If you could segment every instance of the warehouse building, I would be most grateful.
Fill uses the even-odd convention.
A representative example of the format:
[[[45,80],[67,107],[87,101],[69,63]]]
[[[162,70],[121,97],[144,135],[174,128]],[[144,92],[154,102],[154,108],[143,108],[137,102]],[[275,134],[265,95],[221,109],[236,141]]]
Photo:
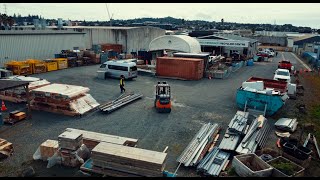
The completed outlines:
[[[301,54],[304,52],[310,52],[317,53],[320,46],[320,36],[306,36],[295,40],[293,44],[293,52],[294,52],[300,55]]]
[[[257,53],[258,40],[253,39],[239,36],[231,34],[216,34],[212,35],[199,37],[196,39],[200,42],[202,52],[208,52],[213,54],[214,55],[223,55],[229,57],[232,53],[236,52],[240,54],[241,55],[246,55],[247,57],[251,57],[255,54]]]
[[[42,59],[53,58],[55,53],[60,53],[62,49],[73,49],[74,47],[85,48],[85,44],[84,41],[85,37],[85,33],[77,32],[54,31],[50,31],[44,30],[43,31],[37,30],[32,31],[28,30],[19,31],[12,30],[8,31],[0,31],[0,63],[2,67],[5,62],[12,60],[22,60],[34,58],[35,59]]]
[[[148,50],[150,42],[157,37],[165,35],[165,30],[155,27],[144,26],[140,27],[112,27],[90,26],[65,26],[59,29],[55,26],[49,26],[44,29],[46,30],[38,30],[33,26],[24,26],[19,28],[20,30],[16,30],[0,31],[0,39],[1,37],[0,45],[1,49],[0,56],[0,61],[7,61],[12,59],[21,60],[28,58],[34,58],[41,59],[54,57],[54,54],[60,53],[61,50],[68,49],[72,49],[77,46],[80,49],[91,49],[93,44],[118,44],[122,45],[122,52],[127,53],[136,52],[142,50]]]

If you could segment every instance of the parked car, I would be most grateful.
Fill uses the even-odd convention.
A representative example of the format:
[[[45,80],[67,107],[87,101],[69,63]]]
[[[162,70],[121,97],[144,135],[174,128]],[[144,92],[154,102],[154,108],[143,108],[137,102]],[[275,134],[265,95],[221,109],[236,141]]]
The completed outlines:
[[[278,68],[281,69],[288,69],[289,71],[290,72],[294,70],[294,67],[290,61],[286,60],[283,60],[279,62]]]
[[[288,83],[292,82],[291,81],[291,77],[290,73],[288,69],[277,69],[274,74],[274,78],[272,79],[280,81],[284,81]]]
[[[263,51],[259,51],[256,55],[259,56],[264,57],[268,57],[271,56],[267,53]]]

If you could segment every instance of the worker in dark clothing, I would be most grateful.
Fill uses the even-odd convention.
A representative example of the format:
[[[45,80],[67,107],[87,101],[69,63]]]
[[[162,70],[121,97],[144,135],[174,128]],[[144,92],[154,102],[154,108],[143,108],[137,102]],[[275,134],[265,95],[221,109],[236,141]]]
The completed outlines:
[[[276,58],[278,54],[278,53],[277,51],[276,54]]]
[[[120,87],[121,93],[125,92],[124,83],[124,79],[125,79],[123,75],[121,75],[120,78]]]

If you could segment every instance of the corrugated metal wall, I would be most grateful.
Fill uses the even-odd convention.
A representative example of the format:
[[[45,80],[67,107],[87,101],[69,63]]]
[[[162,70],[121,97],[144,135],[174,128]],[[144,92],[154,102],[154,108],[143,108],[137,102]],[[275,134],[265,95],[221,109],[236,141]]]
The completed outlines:
[[[150,42],[154,39],[161,36],[165,35],[165,30],[159,28],[149,27],[140,27],[142,28],[132,29],[128,30],[128,40],[127,44],[128,48],[128,53],[133,52],[131,51],[136,52],[142,50],[147,50],[148,52]]]
[[[53,58],[55,54],[60,53],[64,49],[72,49],[75,47],[84,48],[85,44],[84,43],[84,34],[55,34],[53,35],[0,35],[0,64],[2,67],[4,63],[11,60],[23,60],[31,58],[40,59]]]

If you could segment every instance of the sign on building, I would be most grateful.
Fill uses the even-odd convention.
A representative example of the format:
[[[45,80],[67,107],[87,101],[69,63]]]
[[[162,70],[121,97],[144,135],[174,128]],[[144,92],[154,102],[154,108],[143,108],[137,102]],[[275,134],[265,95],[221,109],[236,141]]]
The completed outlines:
[[[224,40],[208,39],[197,39],[199,42],[201,46],[216,46],[220,47],[218,46],[227,47],[248,47],[249,43],[249,41],[245,41],[229,40]]]

